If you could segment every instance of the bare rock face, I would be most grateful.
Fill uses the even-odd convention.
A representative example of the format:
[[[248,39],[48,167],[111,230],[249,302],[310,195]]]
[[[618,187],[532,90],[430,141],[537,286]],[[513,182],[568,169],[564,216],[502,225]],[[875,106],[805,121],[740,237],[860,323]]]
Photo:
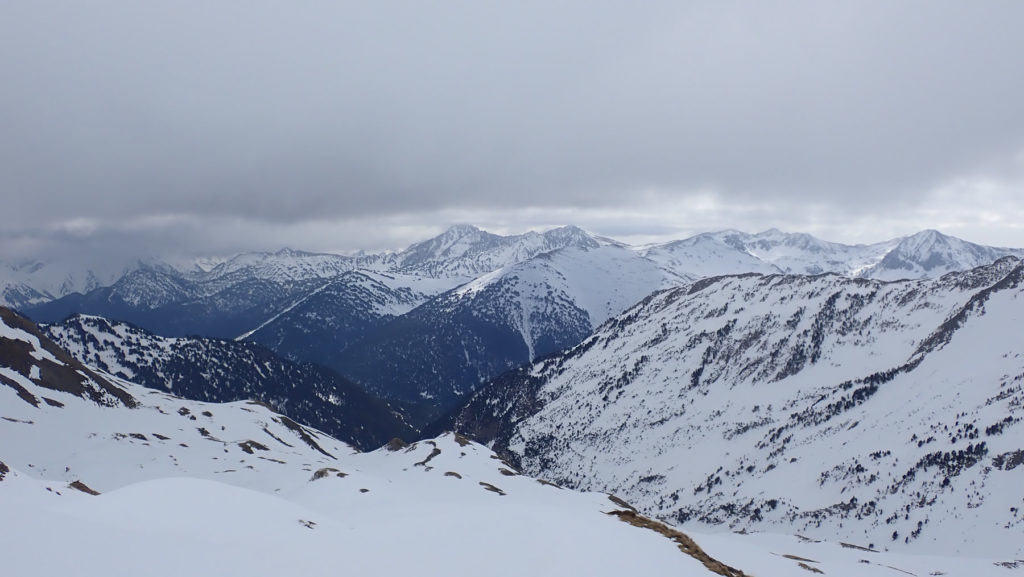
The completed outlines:
[[[127,392],[85,366],[55,344],[43,334],[35,324],[7,308],[0,307],[0,322],[4,323],[0,330],[0,367],[9,369],[14,373],[0,374],[0,383],[15,389],[21,399],[38,407],[41,400],[19,383],[19,379],[25,379],[40,387],[71,394],[107,406],[121,405],[131,408],[137,407],[137,401]],[[61,402],[43,397],[42,401],[53,405]]]

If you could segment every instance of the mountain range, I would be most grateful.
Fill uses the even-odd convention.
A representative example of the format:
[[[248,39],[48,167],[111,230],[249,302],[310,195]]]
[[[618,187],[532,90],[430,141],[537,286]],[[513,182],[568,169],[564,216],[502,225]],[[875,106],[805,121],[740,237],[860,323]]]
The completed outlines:
[[[822,241],[809,235],[770,230],[754,235],[729,230],[651,246],[634,247],[569,226],[544,232],[501,237],[470,226],[456,226],[437,237],[393,253],[347,256],[284,250],[274,253],[252,253],[194,265],[185,272],[155,261],[135,267],[110,284],[56,298],[22,299],[24,293],[56,295],[7,275],[1,285],[22,312],[41,322],[56,323],[76,313],[128,322],[162,336],[176,337],[192,335],[257,342],[290,361],[309,362],[328,367],[403,408],[412,425],[420,427],[457,404],[460,398],[505,371],[580,342],[598,326],[655,290],[685,285],[711,275],[752,273],[834,274],[884,280],[934,277],[992,262],[1003,255],[1024,255],[1024,251],[980,246],[931,231],[872,245],[844,245]]]

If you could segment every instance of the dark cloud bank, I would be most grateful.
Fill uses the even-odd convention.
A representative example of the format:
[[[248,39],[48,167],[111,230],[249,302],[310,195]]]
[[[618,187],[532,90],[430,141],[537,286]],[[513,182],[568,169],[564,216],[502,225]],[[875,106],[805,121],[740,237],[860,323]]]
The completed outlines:
[[[578,220],[622,232],[780,227],[821,233],[839,240],[935,225],[983,241],[1024,244],[1022,177],[1024,170],[1024,34],[1024,4],[1017,2],[803,2],[498,3],[215,2],[113,2],[10,2],[0,9],[0,179],[6,217],[0,235],[10,252],[93,242],[107,250],[130,243],[147,250],[186,249],[201,252],[297,243],[316,249],[398,246],[458,219],[509,230]]]

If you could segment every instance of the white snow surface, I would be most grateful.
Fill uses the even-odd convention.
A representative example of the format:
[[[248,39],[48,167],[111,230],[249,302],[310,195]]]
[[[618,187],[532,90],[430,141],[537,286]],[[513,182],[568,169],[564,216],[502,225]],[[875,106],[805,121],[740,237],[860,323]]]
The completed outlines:
[[[107,377],[139,401],[138,408],[104,406],[24,380],[29,392],[59,402],[32,406],[6,386],[0,386],[0,557],[5,574],[24,576],[247,575],[254,576],[305,575],[336,571],[359,575],[630,575],[634,574],[711,575],[704,567],[659,533],[626,524],[606,513],[623,508],[601,493],[581,493],[548,485],[516,472],[485,447],[450,434],[408,446],[361,454],[320,432],[294,424],[262,406],[245,402],[214,404],[189,401]],[[768,534],[746,535],[725,534],[691,535],[711,554],[752,576],[794,575],[802,562],[832,575],[890,575],[893,568],[918,574],[1004,575],[1003,559],[892,555]],[[29,342],[23,332],[4,325],[4,337]],[[101,494],[91,495],[70,485],[76,481]]]
[[[537,363],[529,373],[541,380],[537,413],[515,422],[508,448],[523,457],[524,470],[574,487],[618,493],[648,513],[687,522],[686,528],[797,532],[818,539],[843,540],[897,551],[1024,558],[1024,468],[1018,465],[1024,454],[1020,423],[1024,414],[1024,285],[1020,260],[1005,259],[989,267],[933,280],[886,283],[837,277],[735,276],[661,293],[620,315],[565,355]]]

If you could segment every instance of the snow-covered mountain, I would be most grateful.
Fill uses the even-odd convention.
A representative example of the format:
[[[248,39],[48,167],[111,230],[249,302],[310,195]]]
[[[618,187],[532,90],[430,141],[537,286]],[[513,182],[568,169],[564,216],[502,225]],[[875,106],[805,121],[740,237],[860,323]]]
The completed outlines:
[[[409,438],[414,432],[399,415],[382,401],[332,371],[314,365],[294,363],[280,358],[269,350],[255,344],[196,337],[160,337],[134,326],[101,318],[80,315],[44,328],[45,334],[79,361],[125,380],[190,399],[211,402],[255,400],[265,403],[294,420],[309,424],[361,449],[377,448],[396,436]]]
[[[830,575],[886,576],[895,571],[919,575],[981,576],[1002,574],[1023,564],[1008,557],[968,558],[900,555],[851,543],[828,543],[785,534],[684,534],[673,527],[638,514],[622,499],[599,493],[579,493],[519,473],[485,447],[451,433],[409,445],[397,440],[372,453],[357,453],[349,446],[253,402],[218,404],[187,400],[140,386],[82,365],[56,346],[25,318],[0,308],[0,556],[5,573],[31,577],[61,574],[119,576],[139,575],[316,574],[337,566],[355,574],[534,575],[538,576],[652,574],[776,577],[814,571]]]
[[[685,239],[645,248],[641,251],[644,256],[683,278],[699,278],[729,274],[737,274],[750,272],[767,273],[782,272],[776,266],[748,252],[743,243],[752,236],[736,231],[723,231],[723,232],[701,234]]]
[[[109,285],[131,270],[117,269],[82,269],[79,267],[31,260],[26,262],[8,263],[0,262],[0,306],[6,306],[22,308],[47,302],[74,293],[85,293],[100,287]]]
[[[592,332],[593,328],[655,290],[678,281],[678,276],[665,274],[656,263],[627,248],[611,244],[588,247],[571,247],[544,253],[529,260],[500,269],[450,291],[385,324],[348,349],[339,358],[339,370],[380,395],[400,401],[430,400],[441,410],[447,410],[460,397],[504,371],[578,343]]]
[[[814,275],[830,272],[848,276],[864,276],[864,271],[877,263],[898,244],[899,239],[867,245],[848,245],[825,241],[804,233],[785,233],[774,228],[754,235],[740,235],[739,244],[743,250],[765,262],[770,263],[785,273]],[[993,262],[1005,254],[1000,254],[983,263],[965,262],[958,270],[965,270]],[[737,272],[759,272],[757,271],[733,271]]]
[[[788,532],[919,552],[1024,556],[1024,446],[1021,423],[1024,411],[1024,262],[1007,256],[991,265],[934,279],[886,282],[837,276],[748,275],[716,277],[655,294],[606,324],[575,348],[500,377],[474,396],[453,421],[461,431],[494,445],[526,470],[576,488],[617,492],[649,514],[696,526]]]
[[[902,239],[891,249],[887,251],[878,263],[864,270],[860,276],[882,280],[895,280],[907,278],[937,277],[949,272],[960,271],[986,265],[1004,256],[1012,256],[1024,257],[1024,249],[1012,249],[982,246],[940,233],[934,230],[926,230]]]
[[[520,235],[502,236],[486,232],[469,225],[458,225],[452,227],[438,237],[414,244],[386,261],[388,268],[398,271],[419,273],[438,278],[459,278],[467,280],[534,257],[540,254],[567,247],[596,247],[607,241],[596,237],[575,226],[567,226],[540,233],[532,231]]]

